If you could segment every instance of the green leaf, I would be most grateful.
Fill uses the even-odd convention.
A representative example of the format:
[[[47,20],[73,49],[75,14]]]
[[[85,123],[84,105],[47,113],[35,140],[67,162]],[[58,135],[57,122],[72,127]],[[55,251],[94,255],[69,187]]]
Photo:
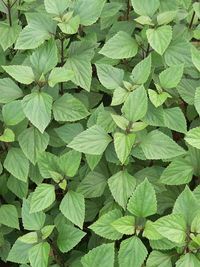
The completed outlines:
[[[200,149],[200,127],[195,127],[188,131],[185,137],[185,141],[192,146],[198,149]]]
[[[94,54],[94,44],[90,42],[86,41],[79,41],[75,42],[72,42],[72,43],[68,49],[68,56],[65,65],[66,68],[73,71],[75,75],[71,78],[74,83],[87,91],[90,91],[91,82],[92,78],[92,72],[91,59],[93,58]],[[92,4],[90,3],[89,7]],[[88,10],[88,5],[87,8]]]
[[[56,24],[51,18],[51,17],[46,14],[42,13],[38,13],[34,12],[36,13],[26,13],[26,18],[28,22],[28,25],[23,29],[19,35],[19,36],[15,45],[15,49],[32,49],[36,48],[42,44],[43,44],[45,40],[49,40],[55,32],[56,30]]]
[[[77,33],[79,27],[80,21],[80,19],[79,15],[78,15],[74,17],[71,17],[69,20],[69,16],[71,16],[71,12],[68,13],[70,14],[67,13],[63,16],[62,21],[61,23],[58,23],[58,25],[62,32],[66,34],[73,34]]]
[[[199,115],[200,113],[200,99],[199,101],[200,97],[200,87],[197,87],[195,91],[194,100],[194,106],[196,110],[198,113]]]
[[[170,215],[164,216],[157,220],[155,223],[156,230],[164,237],[165,237],[171,241],[176,243],[181,244],[185,241],[186,236],[186,232],[187,228],[186,222],[182,215],[178,214],[172,214]]]
[[[88,227],[98,235],[107,239],[113,240],[117,240],[121,239],[122,235],[122,234],[117,231],[112,225],[112,223],[122,216],[121,211],[116,209],[114,210],[112,210],[103,215],[95,222],[91,225]]]
[[[152,251],[149,256],[146,264],[146,267],[172,267],[171,256],[167,254],[157,251]]]
[[[61,16],[64,12],[69,6],[69,0],[59,0],[61,1],[53,0],[44,0],[44,2],[45,8],[48,13],[53,14],[59,16]]]
[[[14,148],[9,149],[8,153],[4,162],[4,168],[14,176],[18,179],[24,182],[26,182],[28,177],[29,169],[29,162],[27,158],[25,156],[21,149],[12,147]],[[16,163],[17,161],[17,165]]]
[[[17,65],[11,65],[9,66],[2,66],[3,69],[13,78],[17,81],[23,84],[29,85],[30,84],[34,81],[34,74],[32,68],[27,66]],[[26,75],[23,74],[26,73]]]
[[[114,267],[114,255],[115,257],[114,248],[114,243],[109,243],[111,244],[103,244],[91,250],[85,255],[82,257],[81,262],[83,266],[84,267],[94,267],[98,266],[105,267]]]
[[[135,217],[131,216],[126,216],[122,217],[113,222],[112,225],[118,232],[126,235],[133,235],[135,232]]]
[[[157,130],[154,130],[147,134],[147,135],[140,145],[147,159],[167,159],[176,157],[182,155],[186,153],[183,148],[178,145],[169,137],[161,132]]]
[[[28,183],[23,182],[11,175],[8,179],[7,184],[8,189],[19,198],[22,199],[27,196],[28,192]]]
[[[59,167],[62,169],[63,173],[69,177],[71,177],[75,176],[79,168],[81,161],[81,153],[73,150],[70,150],[70,151],[62,155],[59,159]]]
[[[153,15],[159,7],[160,5],[160,1],[158,0],[154,0],[150,1],[146,0],[131,0],[132,4],[133,7],[135,12],[140,15],[153,16]]]
[[[29,260],[32,267],[39,267],[37,266],[43,267],[47,267],[48,265],[48,261],[50,250],[50,245],[46,242],[42,242],[32,247],[29,251]]]
[[[27,244],[22,242],[18,239],[17,239],[12,247],[6,260],[12,262],[18,263],[21,264],[25,264],[29,262],[29,259],[28,254],[30,249],[31,249],[33,245],[31,244]]]
[[[79,15],[80,17],[80,24],[85,25],[83,26],[88,26],[96,22],[97,20],[100,16],[103,8],[106,1],[104,0],[93,0],[92,2],[89,0],[78,0],[75,5],[75,15]]]
[[[80,120],[88,116],[89,114],[84,104],[79,100],[70,94],[66,93],[55,101],[53,105],[53,111],[54,117],[56,121],[65,121],[72,122]]]
[[[48,72],[56,66],[58,61],[58,53],[57,49],[56,42],[51,39],[52,40],[50,40],[46,42],[33,52],[30,58],[31,65],[34,71],[37,75],[38,80],[40,78],[42,74],[46,74]]]
[[[84,220],[85,216],[85,204],[84,197],[82,194],[72,191],[68,191],[67,193],[62,200],[60,206],[60,210],[65,217],[73,223],[82,229],[83,227]]]
[[[173,107],[175,108],[171,108],[165,109],[163,110],[164,114],[164,125],[170,129],[171,129],[177,132],[186,133],[187,131],[187,124],[186,119],[182,111],[179,107]]]
[[[151,53],[149,56],[141,61],[136,65],[132,71],[131,77],[134,83],[137,84],[144,84],[148,79],[151,72],[151,63],[152,65],[151,57]]]
[[[58,67],[54,68],[51,72],[49,76],[48,81],[50,87],[54,87],[57,84],[62,82],[66,82],[70,80],[71,80],[74,75],[73,71],[68,69],[65,67]]]
[[[77,189],[78,192],[84,195],[85,198],[93,198],[102,196],[103,193],[107,184],[107,181],[104,175],[100,173],[96,172],[89,172],[86,177],[82,180]]]
[[[122,112],[127,119],[132,122],[134,122],[143,118],[145,115],[147,111],[148,106],[146,90],[145,89],[142,85],[138,88],[130,93],[125,102],[122,108]]]
[[[83,132],[77,135],[67,146],[77,151],[82,152],[88,154],[96,155],[100,155],[103,153],[107,146],[111,141],[111,139],[109,135],[100,127],[96,125],[89,128]]]
[[[19,228],[18,213],[16,207],[14,205],[6,204],[2,204],[0,208],[0,224],[6,225],[6,226],[17,229],[19,230]]]
[[[161,85],[163,88],[168,89],[175,88],[179,83],[183,75],[184,65],[182,64],[178,65],[171,66],[165,70],[160,73],[159,77]],[[176,73],[176,75],[173,74]]]
[[[191,224],[196,215],[199,214],[199,204],[197,199],[192,191],[186,186],[182,193],[177,198],[173,208],[173,213],[176,214],[182,214],[182,215],[189,226]]]
[[[42,183],[37,186],[32,195],[30,205],[30,212],[33,213],[41,211],[49,207],[55,200],[55,188],[54,186],[50,184]]]
[[[147,217],[156,213],[157,211],[157,205],[156,196],[154,188],[147,178],[142,182],[142,183],[138,185],[132,196],[129,201],[128,204],[127,208],[129,212],[130,212],[138,217]]]
[[[199,260],[195,255],[191,253],[188,253],[184,255],[176,262],[176,267],[189,267],[187,266],[194,267],[198,267],[200,265],[200,261]]]
[[[197,70],[200,72],[200,51],[198,50],[193,46],[191,48],[192,61]]]
[[[171,97],[168,93],[164,92],[158,93],[154,90],[150,89],[148,89],[148,92],[150,100],[152,103],[156,108],[162,105],[167,99],[167,98],[171,98]]]
[[[10,47],[14,44],[21,30],[21,28],[20,26],[16,24],[11,27],[8,24],[1,22],[0,27],[0,36],[1,34],[0,44],[2,47],[4,51]]]
[[[21,132],[21,133],[18,137],[19,144],[22,150],[28,159],[34,164],[35,164],[40,153],[42,153],[47,147],[49,142],[49,138],[48,134],[44,132],[43,134],[38,130],[34,127],[30,127]]]
[[[128,199],[132,194],[135,188],[136,184],[136,179],[126,171],[120,171],[109,178],[108,181],[109,188],[111,192],[113,197],[117,203],[125,209],[126,209],[126,207]]]
[[[123,164],[124,164],[130,153],[133,145],[134,144],[136,135],[133,133],[129,133],[129,134],[117,132],[114,135],[114,145],[117,156],[121,162]]]
[[[141,267],[145,260],[145,257],[146,259],[148,253],[146,248],[142,242],[138,237],[134,236],[134,237],[129,238],[121,242],[118,257],[119,267],[126,267],[128,266]]]
[[[102,54],[107,57],[114,59],[118,59],[129,58],[133,57],[137,54],[138,48],[138,46],[135,40],[130,35],[123,31],[119,31],[118,33],[108,40],[101,50],[100,49],[99,53]]]
[[[151,46],[158,54],[163,55],[163,54],[169,45],[172,39],[172,30],[171,26],[167,25],[163,26],[161,26],[156,29],[148,29],[146,32],[148,41]]]
[[[76,246],[86,234],[87,233],[85,233],[79,229],[74,227],[70,225],[64,225],[59,231],[58,237],[57,241],[58,247],[61,251],[62,253],[66,253]]]
[[[0,141],[5,142],[9,142],[7,143],[11,142],[14,142],[15,140],[15,135],[13,131],[11,129],[7,128],[6,128],[3,133],[0,137]]]
[[[38,128],[41,133],[43,133],[45,129],[48,125],[50,122],[51,118],[52,98],[51,96],[43,92],[34,92],[24,97],[22,101],[23,110],[26,116],[35,127]]]
[[[189,160],[182,158],[178,159],[176,159],[169,164],[168,166],[163,172],[160,178],[160,182],[164,184],[171,185],[177,185],[189,183],[191,180],[194,172],[193,167]]]
[[[21,89],[9,78],[3,78],[5,79],[0,79],[0,103],[8,103],[12,101],[22,97],[23,95],[23,93]]]
[[[174,20],[177,14],[177,13],[176,9],[175,11],[166,11],[159,14],[158,13],[157,19],[158,25],[168,24],[169,23]]]
[[[45,222],[45,219],[46,217],[44,213],[40,211],[40,212],[31,213],[30,210],[30,200],[28,199],[23,199],[22,210],[22,221],[24,229],[32,231],[33,230],[40,230],[43,226]]]
[[[107,64],[94,64],[96,65],[97,73],[99,79],[102,85],[106,88],[110,90],[116,89],[118,87],[122,85],[123,78],[124,76],[124,72],[123,70],[112,66]]]
[[[20,100],[15,100],[11,102],[4,105],[2,109],[3,121],[4,119],[5,124],[11,126],[15,125],[19,123],[25,119],[25,117],[24,113],[22,109],[22,105]]]

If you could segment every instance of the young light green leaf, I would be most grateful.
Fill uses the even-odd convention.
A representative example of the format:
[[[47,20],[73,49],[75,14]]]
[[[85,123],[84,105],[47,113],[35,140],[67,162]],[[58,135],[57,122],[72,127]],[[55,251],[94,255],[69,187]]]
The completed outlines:
[[[0,36],[1,34],[0,44],[2,47],[4,51],[5,51],[14,44],[21,30],[21,28],[20,26],[16,24],[11,26],[6,23],[2,22],[1,21],[0,28]]]
[[[6,128],[3,133],[0,137],[0,141],[9,143],[10,142],[14,142],[15,140],[15,135],[13,131],[11,129],[7,128]]]
[[[169,45],[172,39],[172,30],[171,26],[167,25],[163,26],[161,26],[156,29],[148,29],[146,32],[148,41],[151,46],[158,54],[163,55],[163,54]]]
[[[118,59],[129,58],[133,57],[137,54],[138,48],[138,46],[135,40],[130,35],[123,31],[119,31],[119,32],[106,42],[106,43],[103,47],[99,52],[99,53],[104,55],[105,56],[114,59]]]
[[[125,134],[127,133],[116,132],[114,135],[114,145],[116,153],[121,163],[124,164],[128,157],[130,153],[132,148],[135,141],[136,135],[133,133]]]
[[[96,125],[89,128],[75,137],[67,146],[77,151],[82,152],[88,154],[96,155],[100,155],[103,153],[107,146],[111,141],[111,139],[109,135],[99,126]]]
[[[30,84],[34,81],[34,74],[32,68],[27,66],[17,65],[11,65],[9,66],[2,66],[3,69],[13,78],[17,81],[23,84],[29,85]]]
[[[42,183],[37,186],[32,195],[30,203],[30,212],[33,213],[41,211],[49,207],[55,200],[55,188],[54,186],[50,184]]]
[[[129,212],[130,212],[138,217],[147,217],[156,213],[157,211],[157,204],[155,191],[153,185],[147,180],[149,179],[145,179],[142,183],[138,185],[132,196],[129,201],[127,207]]]
[[[85,202],[84,197],[82,194],[72,191],[68,191],[67,193],[62,200],[60,204],[60,210],[65,217],[73,223],[82,229],[83,227],[84,220],[85,216]]]
[[[136,185],[136,181],[135,178],[126,171],[120,171],[109,178],[108,181],[109,188],[111,192],[113,197],[117,203],[125,209],[126,209],[126,207],[128,199],[132,194],[134,190]]]
[[[52,98],[51,96],[46,93],[42,92],[33,92],[23,98],[22,103],[23,110],[26,116],[35,127],[39,129],[42,134],[48,125],[50,122],[51,118]]]
[[[8,256],[6,260],[12,262],[18,263],[20,264],[24,264],[29,263],[29,259],[28,255],[29,251],[33,246],[32,244],[28,244],[24,243],[17,239],[9,252]]]
[[[88,116],[89,114],[84,104],[79,100],[70,94],[68,93],[66,93],[55,101],[53,105],[53,111],[54,117],[56,121],[65,121],[72,122],[80,120]]]
[[[150,100],[152,103],[156,108],[162,105],[167,99],[167,98],[171,98],[171,96],[166,92],[157,93],[155,90],[149,89],[148,88],[148,92]]]

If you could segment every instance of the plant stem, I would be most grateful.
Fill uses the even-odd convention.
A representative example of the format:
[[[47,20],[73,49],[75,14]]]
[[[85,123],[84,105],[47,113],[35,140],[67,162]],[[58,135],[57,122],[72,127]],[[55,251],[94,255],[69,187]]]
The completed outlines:
[[[127,8],[126,19],[129,20],[130,19],[129,15],[130,17],[130,11],[131,5],[130,7],[130,2],[131,1],[127,0]]]
[[[61,68],[64,64],[64,38],[62,38],[60,39],[61,45],[61,63],[60,61],[61,64]],[[62,81],[60,84],[60,92],[62,96],[64,93],[64,85]]]
[[[150,47],[149,42],[147,47],[146,54],[146,58],[148,56],[150,49]]]
[[[2,0],[3,4],[7,7],[7,5],[4,0]]]
[[[12,22],[11,11],[11,7],[10,0],[8,0],[7,4],[8,14],[8,18],[10,27],[12,27]]]
[[[189,25],[189,29],[190,29],[192,28],[193,20],[194,22],[195,12],[193,12],[191,20]]]

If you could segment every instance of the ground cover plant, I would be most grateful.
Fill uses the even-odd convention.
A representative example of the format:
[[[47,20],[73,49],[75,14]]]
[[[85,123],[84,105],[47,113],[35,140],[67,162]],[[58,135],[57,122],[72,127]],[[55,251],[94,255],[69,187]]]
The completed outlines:
[[[200,37],[200,2],[190,0],[37,0],[0,0],[0,212],[0,266],[43,267],[200,267],[200,261],[200,59],[199,41]]]

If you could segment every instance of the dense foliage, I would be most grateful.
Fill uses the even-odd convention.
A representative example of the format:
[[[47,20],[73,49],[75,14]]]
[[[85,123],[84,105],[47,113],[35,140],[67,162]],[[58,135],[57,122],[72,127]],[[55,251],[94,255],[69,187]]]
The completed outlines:
[[[0,266],[41,267],[174,267],[200,267],[200,262],[200,59],[199,41],[200,37],[200,2],[190,0],[0,0],[0,148]]]

